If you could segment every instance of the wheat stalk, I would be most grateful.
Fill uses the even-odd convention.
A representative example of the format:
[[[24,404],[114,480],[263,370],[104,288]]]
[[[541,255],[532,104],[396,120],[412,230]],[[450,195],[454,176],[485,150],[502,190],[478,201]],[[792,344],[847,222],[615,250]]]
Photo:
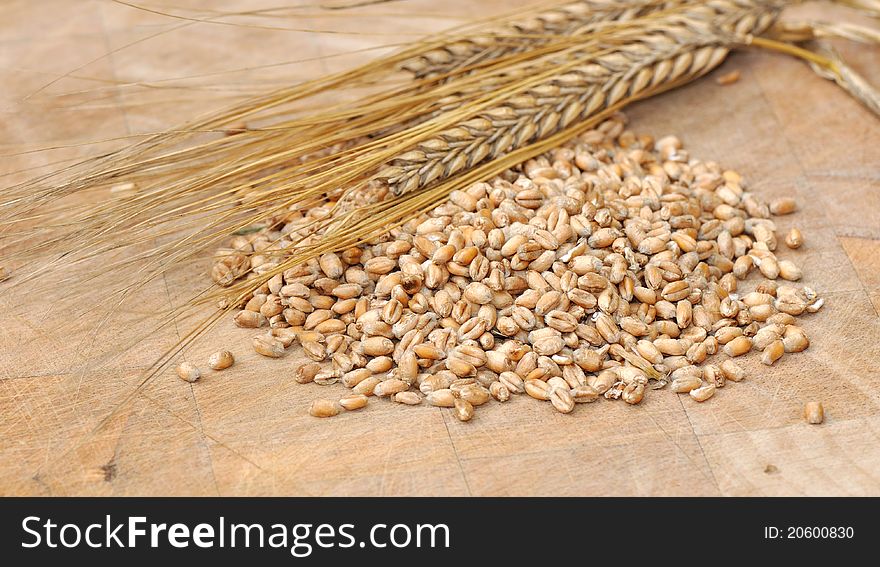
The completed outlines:
[[[795,56],[807,62],[818,76],[834,82],[863,104],[876,115],[880,117],[880,91],[849,65],[832,49],[824,47],[814,51],[784,42],[768,38],[749,38],[748,45],[754,46]],[[807,24],[800,23],[797,28],[780,29],[774,30],[786,36],[806,39],[838,37],[850,39],[862,43],[874,43],[880,39],[872,29],[849,26],[840,27],[836,26]]]

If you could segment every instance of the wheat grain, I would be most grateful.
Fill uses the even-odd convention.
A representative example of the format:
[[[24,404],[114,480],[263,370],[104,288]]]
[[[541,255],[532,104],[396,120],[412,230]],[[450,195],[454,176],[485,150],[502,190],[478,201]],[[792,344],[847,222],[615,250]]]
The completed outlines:
[[[234,364],[234,356],[230,351],[224,350],[213,353],[208,359],[208,366],[215,370],[222,370],[228,368]]]
[[[803,243],[803,237],[800,231],[796,228],[791,228],[789,232],[786,235],[784,241],[787,246],[792,249],[798,249]]]
[[[813,401],[805,403],[804,407],[803,414],[806,421],[810,424],[821,424],[824,420],[824,408],[821,402]]]
[[[200,370],[194,365],[187,362],[183,362],[176,368],[177,375],[183,380],[190,383],[193,383],[199,380],[201,376]]]
[[[339,414],[340,406],[330,400],[322,399],[315,399],[309,408],[309,414],[313,416],[322,418],[335,416]]]
[[[739,81],[741,74],[740,70],[734,70],[719,76],[715,79],[717,84],[723,86],[728,86],[733,84]]]
[[[354,394],[352,395],[346,396],[340,399],[338,403],[341,407],[348,411],[353,411],[365,407],[368,403],[368,397],[361,394]]]
[[[689,396],[698,402],[703,402],[707,400],[713,396],[716,392],[716,388],[715,384],[707,384],[697,388],[689,391]]]

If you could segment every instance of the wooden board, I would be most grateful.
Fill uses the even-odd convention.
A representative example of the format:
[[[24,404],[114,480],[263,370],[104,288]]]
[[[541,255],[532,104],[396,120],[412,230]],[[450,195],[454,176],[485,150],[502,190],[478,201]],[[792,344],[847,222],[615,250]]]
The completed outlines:
[[[217,347],[231,348],[239,359],[233,370],[210,374],[192,387],[164,374],[119,410],[147,365],[177,340],[181,327],[165,329],[85,373],[76,369],[104,346],[133,338],[153,316],[204,284],[205,264],[144,289],[136,307],[93,334],[68,331],[73,314],[54,305],[51,298],[0,294],[0,494],[14,495],[880,495],[880,314],[880,121],[801,62],[768,53],[747,52],[734,55],[708,79],[630,108],[632,128],[655,135],[678,134],[695,157],[717,161],[744,174],[752,187],[766,197],[794,194],[803,210],[780,221],[781,228],[798,225],[807,239],[803,250],[780,253],[805,267],[805,281],[828,299],[824,311],[804,320],[813,346],[769,369],[748,358],[749,380],[726,387],[704,405],[666,391],[653,392],[640,407],[600,401],[563,417],[548,405],[521,398],[481,408],[472,423],[460,424],[445,410],[375,401],[364,411],[321,421],[306,415],[310,401],[328,390],[292,381],[292,355],[273,362],[250,352],[249,333],[226,322],[187,357],[198,362]],[[120,137],[161,129],[240,96],[341,68],[376,53],[276,64],[364,48],[457,23],[438,16],[439,4],[425,1],[382,4],[365,10],[382,17],[355,20],[341,16],[237,19],[263,28],[193,23],[102,1],[8,0],[0,10],[1,175],[4,185],[42,171],[50,164],[124,144]],[[188,1],[175,3],[175,13],[199,19],[210,15],[207,9],[237,11],[278,5],[268,0]],[[841,53],[876,84],[880,84],[880,51],[840,44]],[[520,3],[462,1],[441,3],[456,17],[503,12]],[[828,413],[825,425],[809,426],[799,416],[806,400],[822,400]],[[264,26],[355,30],[366,35],[321,35],[268,29]],[[794,14],[860,20],[850,11],[813,6]],[[712,78],[735,68],[743,73],[739,83],[721,88]],[[65,146],[44,154],[21,153],[52,145]],[[418,20],[391,15],[416,12],[426,16]],[[75,145],[87,140],[108,140],[95,146]],[[167,79],[200,75],[182,82]]]

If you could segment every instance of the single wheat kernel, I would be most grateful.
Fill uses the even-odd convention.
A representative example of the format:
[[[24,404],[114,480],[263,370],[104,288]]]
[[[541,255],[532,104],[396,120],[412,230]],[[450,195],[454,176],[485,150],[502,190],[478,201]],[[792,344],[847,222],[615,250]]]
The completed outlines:
[[[794,325],[786,325],[782,340],[785,348],[785,352],[800,352],[809,347],[809,340],[807,336],[801,328]]]
[[[368,396],[374,395],[374,391],[378,384],[382,382],[382,378],[378,376],[373,376],[365,379],[352,388],[352,392],[356,394],[362,394]]]
[[[454,399],[454,412],[456,417],[461,421],[465,422],[471,420],[474,415],[474,406],[470,403],[461,399]]]
[[[737,279],[745,279],[754,266],[753,260],[751,256],[746,255],[738,257],[734,264],[732,272]]]
[[[397,393],[405,391],[409,388],[409,384],[401,380],[395,378],[391,378],[378,383],[373,390],[373,394],[378,397],[385,397],[393,395]]]
[[[714,384],[718,388],[724,387],[726,383],[726,378],[718,365],[714,364],[708,364],[702,367],[702,377],[707,383]]]
[[[599,393],[589,385],[585,384],[581,384],[572,388],[571,393],[572,397],[576,403],[590,403],[595,401],[599,398]]]
[[[551,387],[551,390],[559,388],[568,391],[570,387],[566,380],[559,376],[550,376],[547,381],[547,385]]]
[[[321,362],[325,360],[327,353],[324,345],[314,340],[303,340],[302,335],[300,338],[303,351],[312,361]]]
[[[739,327],[724,327],[717,330],[715,336],[719,344],[725,345],[734,339],[743,335],[743,329]]]
[[[540,400],[545,401],[549,400],[552,389],[552,387],[542,380],[532,379],[527,379],[524,384],[525,393],[531,397]]]
[[[315,417],[320,417],[320,418],[336,416],[339,412],[339,406],[331,400],[323,399],[316,399],[311,403],[309,410],[309,414]]]
[[[716,337],[712,336],[708,336],[703,342],[707,355],[711,356],[717,353],[718,351],[719,342]]]
[[[676,393],[687,393],[702,386],[702,378],[698,375],[686,375],[681,377],[673,379],[671,386],[672,391]]]
[[[716,82],[718,85],[725,86],[731,85],[739,81],[741,74],[739,70],[734,70],[727,73],[721,75],[716,78]]]
[[[455,397],[452,391],[448,389],[439,389],[430,392],[426,395],[426,399],[430,405],[440,407],[454,407]]]
[[[748,353],[752,347],[752,339],[745,336],[739,336],[727,343],[723,349],[726,354],[731,357],[736,357]]]
[[[393,366],[393,361],[390,357],[384,356],[377,356],[371,360],[366,364],[366,368],[373,373],[380,373],[389,371]]]
[[[478,383],[464,385],[458,392],[457,396],[462,399],[467,401],[476,406],[482,405],[486,403],[490,400],[490,391]]]
[[[415,380],[419,372],[418,360],[415,354],[412,350],[407,350],[400,358],[398,362],[398,370],[397,377],[411,385]]]
[[[784,327],[777,325],[768,324],[757,332],[752,339],[752,346],[755,350],[759,350],[763,351],[768,345],[781,338]]]
[[[685,355],[689,346],[684,342],[676,339],[658,338],[653,343],[656,348],[664,355],[676,356]]]
[[[449,388],[451,381],[438,373],[425,376],[419,383],[419,389],[423,394],[427,395],[431,392]]]
[[[499,381],[495,381],[490,384],[489,389],[490,393],[494,399],[500,402],[505,402],[509,400],[510,396],[510,391],[505,384]]]
[[[520,394],[525,392],[523,379],[518,373],[506,371],[508,372],[502,372],[499,376],[499,380],[511,393]]]
[[[368,402],[368,397],[361,394],[353,394],[344,397],[339,400],[339,405],[346,410],[353,411],[365,407]]]
[[[783,260],[778,262],[778,275],[783,279],[790,281],[795,281],[800,280],[803,276],[802,269],[789,260]]]
[[[810,303],[806,306],[805,310],[810,313],[816,313],[821,309],[824,304],[824,298],[818,298]]]
[[[549,396],[549,400],[553,406],[558,412],[566,414],[572,412],[575,406],[575,402],[568,389],[560,387],[553,388]]]
[[[198,381],[201,376],[200,370],[192,364],[187,362],[182,362],[176,369],[179,377],[184,381],[192,383]]]
[[[216,352],[209,356],[208,361],[208,365],[211,369],[218,370],[222,370],[228,368],[234,364],[234,356],[230,351],[224,350]]]
[[[477,383],[475,378],[456,378],[450,383],[449,388],[453,393],[457,397],[459,397],[462,389],[466,387]]]
[[[332,370],[322,370],[315,375],[313,380],[315,384],[323,386],[327,386],[335,384],[339,381],[339,374]]]
[[[598,375],[589,377],[587,380],[588,385],[592,387],[598,394],[603,395],[610,389],[616,380],[616,375],[611,369],[601,371]]]
[[[321,370],[321,366],[317,363],[312,362],[301,359],[293,363],[296,369],[294,372],[294,380],[297,382],[302,384],[312,382]]]
[[[394,350],[395,344],[389,339],[382,336],[374,336],[362,341],[361,346],[365,355],[372,356],[379,356],[391,354]]]
[[[768,319],[766,323],[771,324],[794,325],[796,322],[796,318],[792,315],[783,312],[779,312]]]
[[[670,377],[674,380],[681,378],[693,376],[700,377],[701,375],[701,370],[699,366],[692,364],[688,364],[674,369],[671,373]]]
[[[414,391],[402,391],[404,392],[399,392],[393,395],[392,399],[396,402],[407,405],[417,405],[421,404],[423,398],[420,394]]]
[[[698,402],[702,402],[707,400],[715,394],[716,388],[715,384],[708,384],[698,388],[694,389],[689,392],[689,394],[692,398]]]
[[[634,383],[627,384],[622,393],[621,398],[627,403],[633,405],[640,403],[644,397],[645,387],[643,383],[633,382]]]
[[[784,241],[787,246],[792,249],[797,249],[801,247],[803,243],[803,237],[800,231],[796,228],[791,228],[789,232],[786,235]]]
[[[746,376],[745,371],[737,364],[732,360],[725,360],[720,365],[721,371],[726,379],[735,382],[741,382]]]
[[[821,402],[813,401],[805,403],[803,413],[806,421],[811,424],[821,424],[824,420],[824,409]]]
[[[269,325],[268,324],[268,320],[262,313],[248,310],[238,311],[233,318],[235,324],[240,327],[245,328],[257,328]]]
[[[256,335],[252,341],[253,347],[256,352],[264,356],[272,358],[280,358],[284,353],[284,347],[282,343],[273,337],[266,335]]]
[[[795,199],[791,198],[778,198],[771,201],[769,205],[770,211],[773,215],[785,215],[793,213],[798,208]]]
[[[761,273],[765,277],[771,280],[774,280],[778,278],[780,274],[779,262],[773,256],[768,256],[763,258],[762,258],[756,262]]]
[[[782,340],[777,339],[763,349],[763,352],[761,358],[761,362],[766,365],[771,365],[781,358],[785,352],[784,345]]]

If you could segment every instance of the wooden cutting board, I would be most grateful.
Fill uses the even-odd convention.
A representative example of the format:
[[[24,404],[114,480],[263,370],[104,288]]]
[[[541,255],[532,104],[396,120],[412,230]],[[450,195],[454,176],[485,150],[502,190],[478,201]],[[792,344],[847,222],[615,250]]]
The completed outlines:
[[[0,494],[18,495],[879,495],[880,487],[880,121],[801,62],[769,53],[737,53],[708,78],[629,109],[632,129],[654,135],[679,134],[694,157],[719,162],[744,174],[751,187],[765,197],[796,195],[802,210],[779,221],[782,230],[798,225],[807,240],[802,250],[780,252],[805,268],[805,282],[827,298],[826,308],[803,321],[813,345],[803,354],[786,356],[772,368],[760,365],[754,355],[743,362],[751,374],[701,405],[667,391],[652,392],[639,407],[602,401],[561,416],[548,405],[521,398],[480,408],[472,423],[458,423],[448,411],[426,407],[402,407],[376,399],[363,411],[323,421],[306,415],[314,397],[341,394],[344,388],[297,384],[291,379],[293,356],[268,361],[251,352],[248,333],[226,321],[186,357],[197,362],[219,347],[236,352],[236,367],[189,385],[166,373],[125,404],[145,368],[186,330],[186,321],[155,332],[132,348],[79,371],[80,363],[155,326],[157,313],[182,300],[206,282],[205,262],[146,288],[133,306],[95,332],[91,321],[53,302],[54,295],[0,294]],[[3,107],[0,173],[5,184],[124,143],[122,137],[161,129],[240,97],[351,65],[379,52],[327,58],[331,54],[385,44],[458,23],[453,19],[508,11],[519,2],[445,2],[443,10],[430,1],[388,3],[358,11],[359,17],[315,10],[232,20],[252,27],[193,23],[102,1],[12,0],[0,7],[0,95]],[[174,2],[177,15],[205,19],[211,10],[242,11],[277,5],[267,0]],[[840,52],[875,83],[880,85],[880,50],[839,44]],[[807,400],[823,401],[828,418],[822,426],[807,425],[799,415]],[[846,10],[814,5],[793,14],[867,22]],[[741,81],[722,88],[713,79],[734,69],[742,73]],[[347,30],[350,34],[310,34],[272,27]],[[59,146],[50,152],[25,153],[46,146]]]

